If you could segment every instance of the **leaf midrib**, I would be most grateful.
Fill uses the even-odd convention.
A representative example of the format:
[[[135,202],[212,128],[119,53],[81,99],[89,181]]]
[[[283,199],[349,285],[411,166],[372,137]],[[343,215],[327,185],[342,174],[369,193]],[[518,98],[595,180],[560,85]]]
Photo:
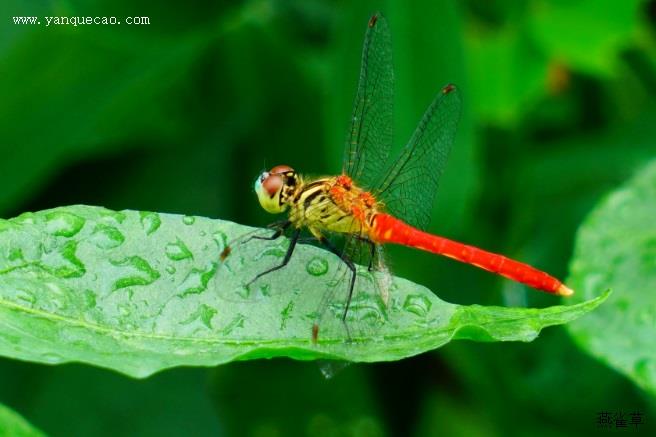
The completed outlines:
[[[293,338],[277,339],[267,339],[257,340],[253,339],[209,338],[202,338],[183,336],[174,336],[163,334],[146,333],[139,331],[125,331],[94,324],[64,316],[32,308],[28,308],[0,298],[0,307],[21,311],[25,313],[35,315],[48,320],[59,321],[72,325],[118,336],[142,338],[160,340],[169,340],[193,343],[241,345],[269,345],[281,342],[287,345],[297,343],[301,345],[311,344],[310,340],[302,340]],[[411,336],[416,339],[417,335],[421,338],[433,338],[434,334],[451,331],[450,339],[459,329],[469,326],[481,327],[496,324],[505,324],[535,317],[527,314],[499,320],[481,322],[454,327],[449,326],[416,331],[412,335],[408,330],[401,334],[383,336],[382,339],[395,341],[402,340]],[[345,339],[322,339],[321,344],[332,344],[343,342]],[[368,343],[367,339],[360,343]]]

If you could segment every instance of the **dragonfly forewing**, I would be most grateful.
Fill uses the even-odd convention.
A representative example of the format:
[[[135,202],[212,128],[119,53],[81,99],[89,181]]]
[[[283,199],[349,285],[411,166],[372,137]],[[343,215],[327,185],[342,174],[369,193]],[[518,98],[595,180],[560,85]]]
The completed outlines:
[[[370,19],[364,42],[359,80],[343,157],[343,173],[353,177],[365,188],[370,188],[385,168],[393,140],[393,92],[394,84],[391,39],[386,19],[377,13]]]

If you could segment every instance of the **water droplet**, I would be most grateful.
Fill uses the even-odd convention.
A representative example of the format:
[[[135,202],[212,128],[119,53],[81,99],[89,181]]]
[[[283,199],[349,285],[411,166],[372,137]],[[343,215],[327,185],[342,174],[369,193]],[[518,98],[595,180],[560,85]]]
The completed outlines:
[[[46,214],[46,228],[49,233],[56,236],[71,237],[78,233],[84,225],[85,221],[84,219],[74,214],[62,211],[55,211]]]
[[[353,305],[349,311],[353,313],[352,315],[359,321],[364,322],[372,326],[377,326],[381,325],[385,322],[386,316],[385,312],[374,301],[369,301]]]
[[[378,327],[382,325],[387,318],[386,307],[380,298],[373,298],[365,293],[358,294],[357,291],[353,294],[359,295],[351,300],[347,317],[347,321],[354,321],[358,323],[363,323],[372,327]],[[333,316],[337,318],[341,318],[345,307],[345,301],[339,302],[335,301],[330,303],[328,307]]]
[[[97,224],[94,229],[90,238],[90,241],[98,247],[102,249],[111,249],[120,246],[125,240],[124,235],[115,227],[102,224]]]
[[[320,371],[325,379],[331,379],[334,377],[348,366],[351,364],[347,361],[319,360],[319,367]],[[318,428],[321,429],[326,429],[324,428]]]
[[[202,237],[206,236],[206,232],[204,231],[200,231],[199,235]]]
[[[140,220],[142,227],[146,232],[146,235],[150,235],[156,231],[157,231],[161,224],[161,220],[158,213],[141,211],[139,214],[140,216]]]
[[[123,212],[110,210],[108,209],[103,209],[100,213],[103,217],[107,217],[119,224],[123,223],[127,217],[125,213]]]
[[[74,278],[83,276],[86,271],[84,264],[76,257],[77,242],[69,239],[66,243],[52,251],[43,253],[41,266],[50,273],[61,278]]]
[[[189,225],[195,224],[194,223],[195,221],[195,217],[193,216],[184,216],[182,220],[184,224]]]
[[[306,265],[306,271],[310,274],[314,276],[321,276],[327,273],[328,269],[328,265],[327,261],[322,258],[318,257],[313,257]]]
[[[183,297],[188,295],[201,293],[207,289],[207,286],[210,280],[215,274],[217,267],[217,263],[211,263],[204,269],[192,269],[191,271],[183,281],[179,288],[181,292],[177,296]]]
[[[148,262],[139,256],[132,256],[116,261],[110,261],[111,264],[117,267],[120,267],[122,271],[126,271],[124,275],[114,282],[113,289],[116,290],[127,287],[133,286],[148,285],[157,280],[160,276],[159,272],[152,268]]]
[[[172,275],[175,274],[176,270],[174,266],[168,265],[165,269],[168,273]]]
[[[223,251],[224,249],[228,247],[227,235],[223,232],[221,231],[217,231],[212,234],[213,238],[217,244],[219,249]]]
[[[245,316],[241,314],[237,314],[224,328],[220,330],[220,333],[224,336],[231,334],[234,329],[238,328],[242,328],[244,325]]]
[[[403,309],[418,316],[423,317],[427,316],[432,306],[432,303],[429,298],[423,295],[414,294],[407,296],[403,304]]]
[[[194,258],[192,254],[185,244],[178,238],[175,243],[169,243],[166,245],[165,252],[168,258],[175,261],[178,261],[190,258]]]
[[[199,308],[186,319],[179,323],[183,325],[187,325],[191,323],[196,320],[200,320],[208,329],[212,329],[211,320],[216,315],[218,311],[216,309],[205,304],[201,304]]]

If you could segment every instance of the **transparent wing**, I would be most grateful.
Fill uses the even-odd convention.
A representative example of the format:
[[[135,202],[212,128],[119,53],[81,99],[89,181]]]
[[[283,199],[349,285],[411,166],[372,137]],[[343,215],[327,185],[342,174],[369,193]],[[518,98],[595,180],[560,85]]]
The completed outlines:
[[[362,187],[370,188],[383,171],[388,157],[392,142],[393,108],[393,73],[390,35],[386,20],[379,13],[370,18],[364,42],[359,80],[350,127],[347,137],[343,160],[343,173],[353,177]]]
[[[352,272],[345,263],[341,262],[329,282],[316,314],[315,325],[319,342],[323,339],[333,337],[342,338],[346,336],[349,340],[356,341],[360,338],[370,337],[374,332],[378,331],[387,319],[389,288],[391,283],[389,274],[382,261],[382,248],[378,245],[372,259],[371,245],[349,234],[345,239],[341,256],[349,259],[355,263],[357,272],[352,295],[349,297],[349,288]],[[349,308],[345,322],[343,318],[347,304]],[[370,271],[368,265],[372,266]]]
[[[447,85],[441,91],[428,108],[408,143],[404,148],[399,157],[384,174],[383,178],[374,191],[379,199],[383,201],[389,213],[420,229],[425,229],[430,221],[431,212],[439,182],[451,150],[461,112],[461,100],[458,91],[454,85]]]
[[[222,285],[218,287],[220,299],[232,302],[242,302],[257,301],[282,292],[287,289],[271,289],[270,282],[275,276],[265,277],[250,286],[246,285],[256,274],[280,263],[284,257],[289,246],[289,239],[283,236],[270,240],[266,240],[275,232],[275,228],[255,228],[228,242],[224,239],[221,243],[222,244],[216,278]],[[253,265],[261,266],[256,270],[251,269]]]

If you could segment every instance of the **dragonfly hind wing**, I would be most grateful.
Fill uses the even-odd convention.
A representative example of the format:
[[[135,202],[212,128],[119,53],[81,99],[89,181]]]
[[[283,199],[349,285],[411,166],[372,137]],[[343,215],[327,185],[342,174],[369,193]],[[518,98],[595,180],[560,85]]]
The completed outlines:
[[[461,98],[455,85],[446,85],[427,109],[411,138],[397,159],[385,173],[374,192],[384,204],[389,213],[420,229],[426,229],[430,222],[431,213],[439,182],[451,151],[461,113]]]

